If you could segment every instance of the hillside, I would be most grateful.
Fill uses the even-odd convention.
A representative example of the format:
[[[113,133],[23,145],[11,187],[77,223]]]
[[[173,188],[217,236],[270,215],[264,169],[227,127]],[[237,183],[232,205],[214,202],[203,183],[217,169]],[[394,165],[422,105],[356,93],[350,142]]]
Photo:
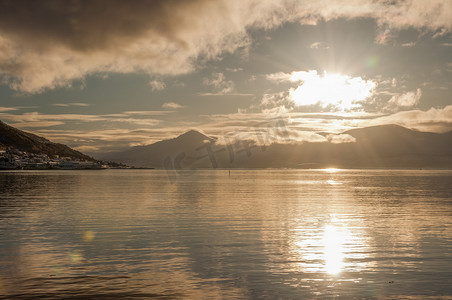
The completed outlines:
[[[94,159],[65,145],[57,143],[54,143],[42,137],[20,130],[8,125],[1,121],[0,122],[0,149],[7,149],[9,148],[31,153],[40,154],[45,154],[51,157],[59,156],[62,157],[70,157],[74,159],[82,160],[95,161]]]

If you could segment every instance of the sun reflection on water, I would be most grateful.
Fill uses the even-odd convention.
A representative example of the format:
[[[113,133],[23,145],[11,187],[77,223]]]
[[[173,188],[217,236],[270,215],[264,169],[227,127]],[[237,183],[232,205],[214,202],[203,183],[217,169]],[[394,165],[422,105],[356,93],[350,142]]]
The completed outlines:
[[[325,181],[328,183],[326,184],[333,185],[341,185],[342,183],[332,179]]]
[[[349,224],[343,219],[339,219],[330,215],[329,221],[323,222],[320,217],[318,220],[303,228],[299,228],[294,243],[296,247],[294,254],[299,257],[298,266],[304,272],[314,274],[326,274],[332,276],[338,276],[343,273],[358,272],[369,267],[372,267],[366,259],[368,251],[368,245],[366,239],[357,224]]]
[[[337,168],[323,168],[325,169],[320,169],[323,171],[329,173],[335,173],[341,170]]]
[[[341,272],[344,266],[344,251],[343,247],[344,243],[347,239],[348,232],[344,229],[336,227],[332,225],[326,225],[323,234],[322,244],[323,242],[323,252],[325,264],[325,271],[330,274],[335,275]]]

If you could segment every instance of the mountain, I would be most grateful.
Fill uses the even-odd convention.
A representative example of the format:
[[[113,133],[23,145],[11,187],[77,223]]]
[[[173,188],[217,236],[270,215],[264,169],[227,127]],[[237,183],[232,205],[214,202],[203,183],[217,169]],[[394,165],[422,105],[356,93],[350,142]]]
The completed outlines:
[[[0,122],[0,149],[8,149],[8,148],[36,154],[45,154],[51,157],[55,157],[57,155],[61,157],[70,157],[74,159],[91,161],[95,161],[94,159],[65,145],[57,143],[54,143],[42,137],[20,130],[8,125],[1,121]]]
[[[207,143],[214,143],[215,139],[194,130],[191,130],[175,138],[157,142],[153,144],[144,146],[136,146],[122,152],[109,153],[101,157],[101,159],[123,163],[135,167],[150,167],[163,168],[164,160],[167,156],[174,157],[181,153],[192,153],[199,147]]]
[[[216,139],[192,130],[173,139],[161,141],[150,145],[135,147],[123,152],[111,153],[103,158],[139,167],[174,168],[268,168],[323,168],[327,167],[352,168],[452,168],[452,132],[442,134],[416,131],[396,125],[383,125],[349,130],[342,133],[352,136],[356,141],[345,143],[317,142],[308,142],[297,144],[273,144],[262,147],[251,141],[237,141],[233,144],[227,145],[218,144]]]
[[[383,125],[356,129],[342,132],[355,138],[355,142],[335,144],[331,143],[306,143],[295,145],[272,144],[265,153],[258,153],[240,163],[241,167],[253,168],[258,167],[283,167],[316,168],[336,167],[342,168],[427,168],[452,169],[452,132],[442,134],[416,131],[396,125]]]

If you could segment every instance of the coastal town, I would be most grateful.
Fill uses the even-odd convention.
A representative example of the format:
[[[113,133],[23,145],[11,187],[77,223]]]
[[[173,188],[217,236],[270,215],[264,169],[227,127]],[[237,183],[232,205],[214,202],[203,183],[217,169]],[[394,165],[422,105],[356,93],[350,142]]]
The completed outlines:
[[[36,170],[53,169],[76,170],[99,169],[106,169],[110,167],[109,165],[99,161],[81,160],[70,157],[61,157],[58,155],[51,157],[45,154],[38,154],[21,151],[17,149],[0,149],[0,170]]]

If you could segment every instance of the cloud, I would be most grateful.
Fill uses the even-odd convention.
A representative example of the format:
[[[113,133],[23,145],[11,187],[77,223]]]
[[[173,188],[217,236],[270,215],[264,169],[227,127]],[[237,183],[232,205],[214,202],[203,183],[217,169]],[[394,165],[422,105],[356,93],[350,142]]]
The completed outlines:
[[[316,140],[321,142],[320,138],[313,135],[311,139],[305,138],[308,132],[315,133],[324,132],[331,133],[324,139],[333,143],[340,143],[353,142],[354,138],[342,133],[351,129],[378,125],[395,124],[422,131],[433,132],[443,132],[452,131],[452,105],[442,108],[432,108],[426,111],[416,110],[404,111],[391,114],[373,113],[358,112],[310,113],[290,112],[283,114],[270,116],[265,113],[242,113],[215,115],[208,116],[213,125],[206,123],[202,126],[207,133],[219,135],[236,131],[252,133],[255,129],[260,127],[267,128],[267,125],[258,125],[261,124],[274,124],[276,120],[283,120],[286,128],[289,128],[291,132],[304,132],[305,141],[312,141]],[[291,137],[297,136],[292,133]]]
[[[160,91],[165,89],[166,88],[166,84],[162,81],[158,80],[153,80],[149,82],[150,87],[151,85],[152,91]]]
[[[261,111],[269,113],[270,112],[286,112],[290,111],[294,109],[296,105],[294,101],[290,97],[289,92],[281,92],[277,93],[264,94],[261,101],[258,106]]]
[[[329,45],[324,42],[314,42],[316,43],[312,43],[310,46],[311,49],[321,49],[326,50],[330,48]]]
[[[392,111],[396,110],[401,109],[411,108],[417,105],[422,95],[422,91],[419,87],[415,92],[408,92],[392,96],[387,105],[384,109],[387,110]]]
[[[361,123],[383,116],[379,114],[359,112],[335,113],[305,113],[295,112],[275,113],[259,112],[257,113],[245,113],[223,114],[218,114],[206,116],[210,122],[203,123],[202,127],[207,133],[215,135],[232,135],[236,132],[246,132],[253,134],[257,129],[266,131],[269,128],[277,128],[281,127],[279,122],[283,121],[284,127],[292,132],[291,135],[293,141],[298,141],[303,140],[293,132],[303,132],[304,141],[327,141],[327,138],[321,135],[317,135],[307,138],[307,133],[324,132],[339,134],[349,129],[361,127]]]
[[[140,73],[168,75],[184,74],[193,70],[198,59],[212,59],[224,52],[230,52],[246,44],[246,37],[242,23],[231,27],[225,25],[232,22],[234,7],[227,5],[224,10],[220,1],[211,4],[206,0],[142,1],[125,2],[121,1],[113,1],[106,3],[97,0],[86,2],[73,2],[62,4],[50,1],[36,2],[1,2],[0,7],[0,69],[12,88],[30,93],[38,93],[50,88],[71,86],[73,80],[80,79],[89,74],[100,73]]]
[[[33,132],[52,141],[65,144],[80,150],[95,152],[115,151],[124,150],[132,146],[141,145],[147,145],[165,139],[171,138],[185,132],[185,127],[174,126],[166,128],[148,128],[144,127],[131,129],[124,128],[110,129],[100,129],[84,131],[78,130],[50,129],[43,129]]]
[[[11,107],[0,107],[0,112],[10,111],[14,111],[18,109],[17,108]]]
[[[141,116],[158,116],[165,115],[171,113],[170,111],[153,110],[149,111],[144,111],[144,110],[142,111],[126,111],[119,115],[120,116],[126,115]],[[106,116],[108,116],[107,114]]]
[[[266,75],[266,79],[270,81],[282,82],[291,81],[292,75],[294,73],[290,73],[278,72],[277,73],[273,73],[269,74]]]
[[[73,82],[91,74],[122,73],[143,73],[155,76],[169,76],[192,72],[202,63],[249,46],[253,42],[250,33],[255,29],[272,29],[286,22],[299,22],[303,24],[314,24],[319,21],[341,18],[374,18],[379,25],[382,35],[378,40],[384,43],[386,30],[390,27],[391,32],[410,27],[430,31],[442,36],[452,30],[452,2],[448,0],[413,0],[409,1],[357,0],[306,1],[290,0],[281,1],[265,0],[179,0],[131,1],[113,0],[106,2],[101,0],[85,1],[17,1],[0,1],[0,74],[12,89],[28,93],[38,93],[59,87],[70,87]]]
[[[130,118],[111,118],[113,119],[109,119],[108,122],[119,123],[124,123],[139,126],[146,126],[153,127],[157,125],[162,122],[160,120],[152,119],[147,119],[149,118],[144,119]]]
[[[212,92],[199,93],[198,96],[222,96],[226,95],[233,96],[253,96],[252,94],[248,94],[240,93],[235,92],[235,84],[231,80],[227,80],[225,74],[220,72],[221,73],[213,73],[209,78],[207,77],[203,78],[202,83],[205,86],[214,88]]]
[[[310,131],[300,131],[296,129],[292,129],[293,132],[296,137],[295,142],[300,143],[307,142],[316,143],[323,142],[327,142],[327,139],[323,136],[314,132]]]
[[[96,115],[78,114],[43,114],[36,112],[29,112],[18,115],[4,113],[0,113],[1,118],[15,122],[28,122],[33,123],[31,122],[46,121],[58,121],[73,120],[85,122],[100,121],[105,120],[105,118],[101,116]]]
[[[239,72],[243,71],[243,68],[239,67],[240,68],[226,68],[225,70],[229,72]]]
[[[221,73],[213,73],[210,78],[205,77],[201,83],[205,86],[212,87],[214,88],[214,92],[208,93],[201,93],[200,95],[206,96],[217,95],[221,95],[232,94],[235,88],[234,83],[230,80],[226,80],[226,78],[224,74],[220,72]]]
[[[13,126],[19,128],[43,128],[56,126],[65,124],[65,122],[59,121],[18,121],[20,122],[15,122],[11,124]]]
[[[51,141],[65,144],[75,148],[76,149],[82,151],[105,151],[123,149],[128,148],[133,143],[139,141],[145,141],[149,140],[149,136],[152,135],[153,131],[148,132],[140,129],[136,130],[124,129],[103,129],[88,131],[66,130],[50,130],[46,129],[36,131],[35,133],[45,137]]]
[[[179,109],[185,107],[185,106],[179,104],[174,102],[166,102],[168,103],[163,103],[162,108],[175,109]]]
[[[374,119],[363,122],[361,126],[367,126],[385,124],[396,124],[417,130],[435,132],[446,132],[452,130],[452,104],[443,108],[432,108],[426,111],[417,110],[405,111],[400,112],[386,116],[379,117]]]
[[[283,144],[294,144],[306,142],[328,142],[325,137],[312,131],[307,131],[291,126],[290,121],[286,118],[271,118],[260,114],[248,115],[247,120],[231,120],[224,122],[204,126],[205,131],[218,138],[217,144],[228,144],[243,140],[253,141],[259,145],[269,145],[274,143]]]
[[[416,45],[416,42],[409,42],[401,44],[402,47],[412,47]]]
[[[159,124],[162,120],[146,118],[147,116],[156,115],[161,115],[171,113],[167,111],[141,111],[137,112],[129,111],[120,114],[104,115],[82,114],[43,114],[36,112],[29,112],[19,115],[0,112],[0,118],[9,121],[13,127],[14,126],[21,128],[48,127],[67,124],[67,122],[81,122],[86,123],[90,122],[119,123],[137,126],[146,126],[153,127]]]
[[[91,105],[87,103],[56,103],[51,105],[54,105],[52,106],[67,107],[75,106],[82,107],[86,107]]]
[[[394,33],[389,29],[388,30],[387,28],[380,31],[375,38],[375,42],[378,44],[385,45],[392,41],[394,37]]]

